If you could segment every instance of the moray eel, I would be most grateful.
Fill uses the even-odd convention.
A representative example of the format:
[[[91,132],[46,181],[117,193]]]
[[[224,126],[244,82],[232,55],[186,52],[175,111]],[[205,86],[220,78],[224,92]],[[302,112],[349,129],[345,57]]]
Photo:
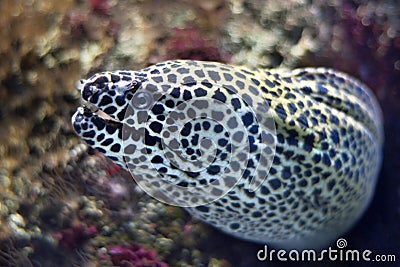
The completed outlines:
[[[147,192],[164,202],[185,207],[194,216],[237,238],[284,248],[319,248],[326,246],[348,230],[362,215],[371,200],[377,180],[382,158],[383,131],[381,111],[376,99],[366,85],[343,73],[323,68],[309,68],[290,70],[249,68],[212,62],[173,60],[159,63],[141,70],[101,72],[80,83],[82,103],[72,118],[72,124],[77,134],[88,144],[131,172],[136,181]]]

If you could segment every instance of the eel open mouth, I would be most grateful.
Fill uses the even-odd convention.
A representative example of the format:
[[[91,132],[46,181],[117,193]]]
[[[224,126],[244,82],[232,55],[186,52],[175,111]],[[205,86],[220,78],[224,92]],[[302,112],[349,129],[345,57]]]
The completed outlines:
[[[106,124],[115,128],[122,128],[123,124],[123,123],[116,119],[112,117],[106,113],[96,106],[87,101],[83,100],[83,108],[86,114],[91,114],[91,116],[93,116],[102,121]]]
[[[97,117],[97,118],[101,120],[106,124],[111,126],[115,128],[122,128],[123,124],[123,123],[113,118],[109,115],[102,111],[103,110],[98,109],[96,112],[92,112],[93,115]]]

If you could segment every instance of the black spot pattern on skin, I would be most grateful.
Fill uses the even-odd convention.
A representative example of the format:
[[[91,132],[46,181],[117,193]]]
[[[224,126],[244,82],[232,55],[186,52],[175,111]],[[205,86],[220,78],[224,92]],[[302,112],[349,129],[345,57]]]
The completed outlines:
[[[157,83],[162,83],[163,81],[163,77],[161,76],[155,76],[157,77],[153,77],[153,81]]]
[[[303,87],[299,90],[301,90],[303,94],[308,95],[310,95],[312,93],[312,89],[308,86],[304,86],[306,87]]]
[[[163,158],[161,156],[157,155],[153,157],[151,161],[151,162],[155,164],[159,164],[163,163]]]
[[[104,141],[105,135],[106,134],[102,133],[98,135],[96,139],[98,142],[101,142],[103,139]]]
[[[307,129],[308,127],[309,129],[309,126],[307,118],[302,114],[301,114],[297,120],[299,122],[300,126]]]
[[[150,124],[150,128],[153,132],[160,133],[161,133],[163,126],[160,122],[154,121]]]
[[[256,151],[257,150],[257,146],[255,144],[255,138],[253,136],[249,136],[248,138],[249,142],[249,149],[250,147],[249,152],[251,153]]]
[[[323,142],[319,145],[321,145],[321,149],[323,150],[327,150],[329,148],[329,144],[327,142]]]
[[[228,143],[228,140],[223,138],[222,138],[218,140],[218,145],[223,147],[227,145],[226,144]]]
[[[187,148],[189,145],[189,141],[186,139],[184,139],[181,141],[182,145],[183,148]]]
[[[305,137],[303,145],[303,149],[308,152],[311,152],[313,148],[313,145],[315,137],[313,134],[310,134]]]
[[[194,154],[194,150],[192,148],[188,148],[186,151],[187,154],[190,155]]]
[[[212,97],[213,98],[220,101],[224,103],[226,102],[226,98],[225,94],[221,93],[220,89],[219,91],[218,89]]]
[[[337,118],[338,117],[332,114],[330,114],[330,121],[335,124],[338,125],[339,125],[339,119]]]
[[[154,92],[157,91],[157,86],[153,84],[148,84],[146,88],[146,90]]]
[[[262,217],[262,213],[258,211],[256,211],[252,213],[252,217],[257,218]]]
[[[152,109],[152,112],[156,115],[163,114],[165,110],[163,105],[161,104],[155,104]]]
[[[97,129],[99,131],[100,131],[104,129],[106,125],[105,124],[102,120],[94,120],[93,123]],[[99,136],[103,136],[104,139],[104,133]]]
[[[196,89],[194,90],[196,97],[200,97],[205,96],[207,95],[207,91],[201,88]]]
[[[111,135],[115,133],[117,130],[117,128],[109,126],[110,125],[106,125],[106,129],[107,133]]]
[[[334,163],[334,165],[337,171],[338,170],[342,167],[342,161],[340,159],[336,159]]]
[[[196,178],[200,176],[200,172],[191,172],[185,171],[185,174],[188,176],[192,178]]]
[[[174,108],[175,104],[174,101],[170,100],[167,100],[165,103],[168,108]]]
[[[225,80],[230,81],[234,80],[233,79],[233,76],[232,75],[228,73],[224,73],[223,75]]]
[[[335,144],[339,144],[340,142],[339,134],[337,130],[335,129],[334,128],[331,132],[331,138],[334,143]]]
[[[202,71],[204,70],[195,70],[195,72],[194,72],[196,76],[201,77],[199,78],[204,78],[205,76],[204,72]]]
[[[208,88],[212,88],[212,84],[209,82],[204,81],[202,82],[201,83],[201,84]]]
[[[294,151],[290,150],[286,149],[288,150],[282,151],[282,152],[285,157],[286,160],[289,160],[294,155]]]
[[[115,83],[120,81],[120,76],[113,74],[111,76],[111,80],[114,84]]]
[[[180,96],[181,91],[180,88],[175,88],[171,91],[170,95],[175,98],[179,98]]]
[[[183,182],[179,182],[177,185],[177,186],[186,187],[188,186],[188,182],[182,181]]]
[[[268,79],[265,79],[264,81],[267,86],[271,88],[274,88],[275,86],[275,84]]]
[[[285,179],[289,179],[291,176],[291,172],[289,167],[284,167],[284,169],[282,171],[282,178]]]
[[[286,99],[296,99],[295,95],[291,93],[286,93],[285,96]]]
[[[114,114],[117,110],[117,108],[113,106],[110,106],[105,109],[104,110],[105,113],[110,114]]]
[[[285,111],[283,106],[282,104],[278,104],[275,109],[275,110],[279,117],[283,120],[285,120],[287,117],[286,111]]]
[[[108,82],[108,79],[104,76],[102,76],[98,78],[93,82],[96,84],[102,84]]]
[[[327,155],[329,154],[324,153],[322,157],[322,161],[325,165],[330,166],[331,166],[331,161],[329,156]]]
[[[280,180],[278,179],[273,179],[269,181],[270,186],[271,184],[272,189],[276,190],[280,188],[282,184]]]
[[[189,70],[190,69],[186,68],[181,67],[183,68],[178,68],[176,71],[180,74],[188,74],[189,72]]]
[[[265,195],[269,195],[270,194],[270,190],[265,186],[261,186],[261,190],[260,188],[261,194]]]
[[[214,127],[214,131],[217,133],[221,133],[223,130],[223,126],[219,125],[217,125]]]
[[[191,132],[192,124],[190,123],[186,123],[180,133],[181,133],[182,136],[189,136]]]
[[[245,80],[246,78],[247,77],[243,74],[237,71],[233,73],[236,75],[234,76],[236,76],[240,79]]]
[[[99,104],[101,106],[105,106],[111,104],[113,101],[114,100],[110,97],[106,95],[102,97],[102,99]],[[92,101],[98,102],[94,100],[93,99],[93,97],[92,100]]]
[[[255,194],[254,192],[250,191],[245,189],[244,192],[248,198],[249,196],[250,200],[252,198],[254,198]]]
[[[167,173],[168,169],[166,167],[162,167],[157,170],[157,171],[161,173]]]
[[[125,102],[125,97],[122,95],[120,95],[115,98],[115,102],[116,102],[118,106],[124,106]]]
[[[183,80],[183,84],[190,87],[196,85],[197,83],[198,82],[194,81],[192,77],[185,77]]]
[[[251,78],[251,81],[257,86],[261,85],[260,84],[260,81],[257,79]]]
[[[240,228],[240,224],[238,223],[232,223],[228,226],[233,230],[236,230]]]
[[[326,87],[320,84],[317,85],[318,93],[324,95],[328,93],[328,91]]]
[[[186,101],[192,99],[192,96],[190,91],[186,90],[184,90],[183,97],[184,100]]]
[[[93,130],[86,132],[83,133],[83,137],[88,138],[94,138],[96,134],[97,133]]]
[[[203,213],[208,213],[209,212],[209,208],[206,206],[197,206],[195,209]]]
[[[174,74],[171,74],[167,75],[168,82],[172,83],[176,83],[177,79],[177,76]]]
[[[268,94],[269,92],[269,91],[266,87],[262,86],[261,87],[261,91]]]
[[[130,72],[122,71],[120,71],[119,74],[124,75],[130,75]]]
[[[321,155],[319,154],[314,154],[314,156],[312,158],[313,162],[317,164],[318,163],[321,161]]]
[[[153,74],[160,74],[160,71],[157,69],[152,70],[150,73]]]
[[[288,108],[291,115],[292,113],[292,115],[296,113],[297,109],[294,103],[288,103]]]
[[[86,142],[89,146],[92,146],[96,143],[92,140],[85,140]]]
[[[298,183],[299,186],[302,187],[306,187],[308,183],[307,182],[305,179],[301,179]]]
[[[102,142],[101,145],[104,146],[108,146],[114,142],[114,139],[110,138],[108,138]]]
[[[243,123],[246,127],[250,125],[254,122],[254,118],[252,113],[251,112],[247,112],[246,114],[242,116],[242,119]]]
[[[208,130],[209,129],[211,125],[208,121],[204,121],[202,124],[204,130]]]
[[[221,79],[221,78],[218,72],[214,71],[208,71],[208,74],[212,80],[216,81],[220,81]]]
[[[201,129],[200,123],[196,123],[194,127],[195,132],[196,131],[200,131]]]
[[[119,144],[115,144],[111,146],[110,150],[117,153],[118,152],[120,151],[121,147],[121,145]]]
[[[336,184],[335,180],[331,180],[327,183],[327,187],[329,191],[331,191],[335,185]]]
[[[152,136],[150,135],[148,130],[146,128],[145,130],[145,144],[149,146],[155,146],[156,143],[160,141],[160,138],[158,137]]]
[[[241,81],[237,80],[239,81],[236,81],[236,85],[239,89],[243,90],[245,86],[245,84]]]

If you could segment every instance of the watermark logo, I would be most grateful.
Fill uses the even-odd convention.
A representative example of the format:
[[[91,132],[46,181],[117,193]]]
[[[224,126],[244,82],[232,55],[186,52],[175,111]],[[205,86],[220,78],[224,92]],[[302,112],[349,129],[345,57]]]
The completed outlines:
[[[312,262],[321,261],[335,261],[358,262],[362,261],[373,262],[396,262],[396,254],[374,254],[371,250],[365,249],[366,250],[347,249],[347,240],[343,238],[339,238],[336,242],[336,248],[329,247],[321,251],[317,251],[312,249],[298,250],[293,249],[288,251],[283,249],[279,250],[271,249],[265,244],[264,248],[259,250],[256,255],[259,261],[291,261],[295,262],[300,261],[308,261]]]
[[[158,200],[168,204],[184,207],[191,207],[208,204],[227,194],[234,187],[240,183],[249,191],[256,191],[267,177],[274,157],[276,139],[275,124],[270,108],[265,100],[246,90],[237,91],[233,88],[208,82],[201,84],[195,81],[182,82],[179,87],[166,89],[156,88],[152,85],[144,85],[136,91],[126,111],[122,135],[125,161],[133,177],[139,186],[147,193]]]

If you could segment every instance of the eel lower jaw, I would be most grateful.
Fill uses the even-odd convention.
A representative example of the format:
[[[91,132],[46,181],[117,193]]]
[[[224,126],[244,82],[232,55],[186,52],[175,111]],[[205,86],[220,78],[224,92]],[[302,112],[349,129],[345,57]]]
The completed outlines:
[[[103,110],[98,109],[97,111],[93,112],[93,115],[97,117],[97,118],[101,120],[106,124],[115,128],[119,128],[120,130],[123,126],[123,123],[118,120],[117,120],[113,118],[109,115],[102,111]]]
[[[87,101],[84,101],[83,99],[83,107],[86,112],[91,112],[93,116],[94,116],[102,121],[106,124],[115,128],[119,128],[121,129],[123,125],[123,123],[116,119],[112,117],[106,113],[96,106]]]

